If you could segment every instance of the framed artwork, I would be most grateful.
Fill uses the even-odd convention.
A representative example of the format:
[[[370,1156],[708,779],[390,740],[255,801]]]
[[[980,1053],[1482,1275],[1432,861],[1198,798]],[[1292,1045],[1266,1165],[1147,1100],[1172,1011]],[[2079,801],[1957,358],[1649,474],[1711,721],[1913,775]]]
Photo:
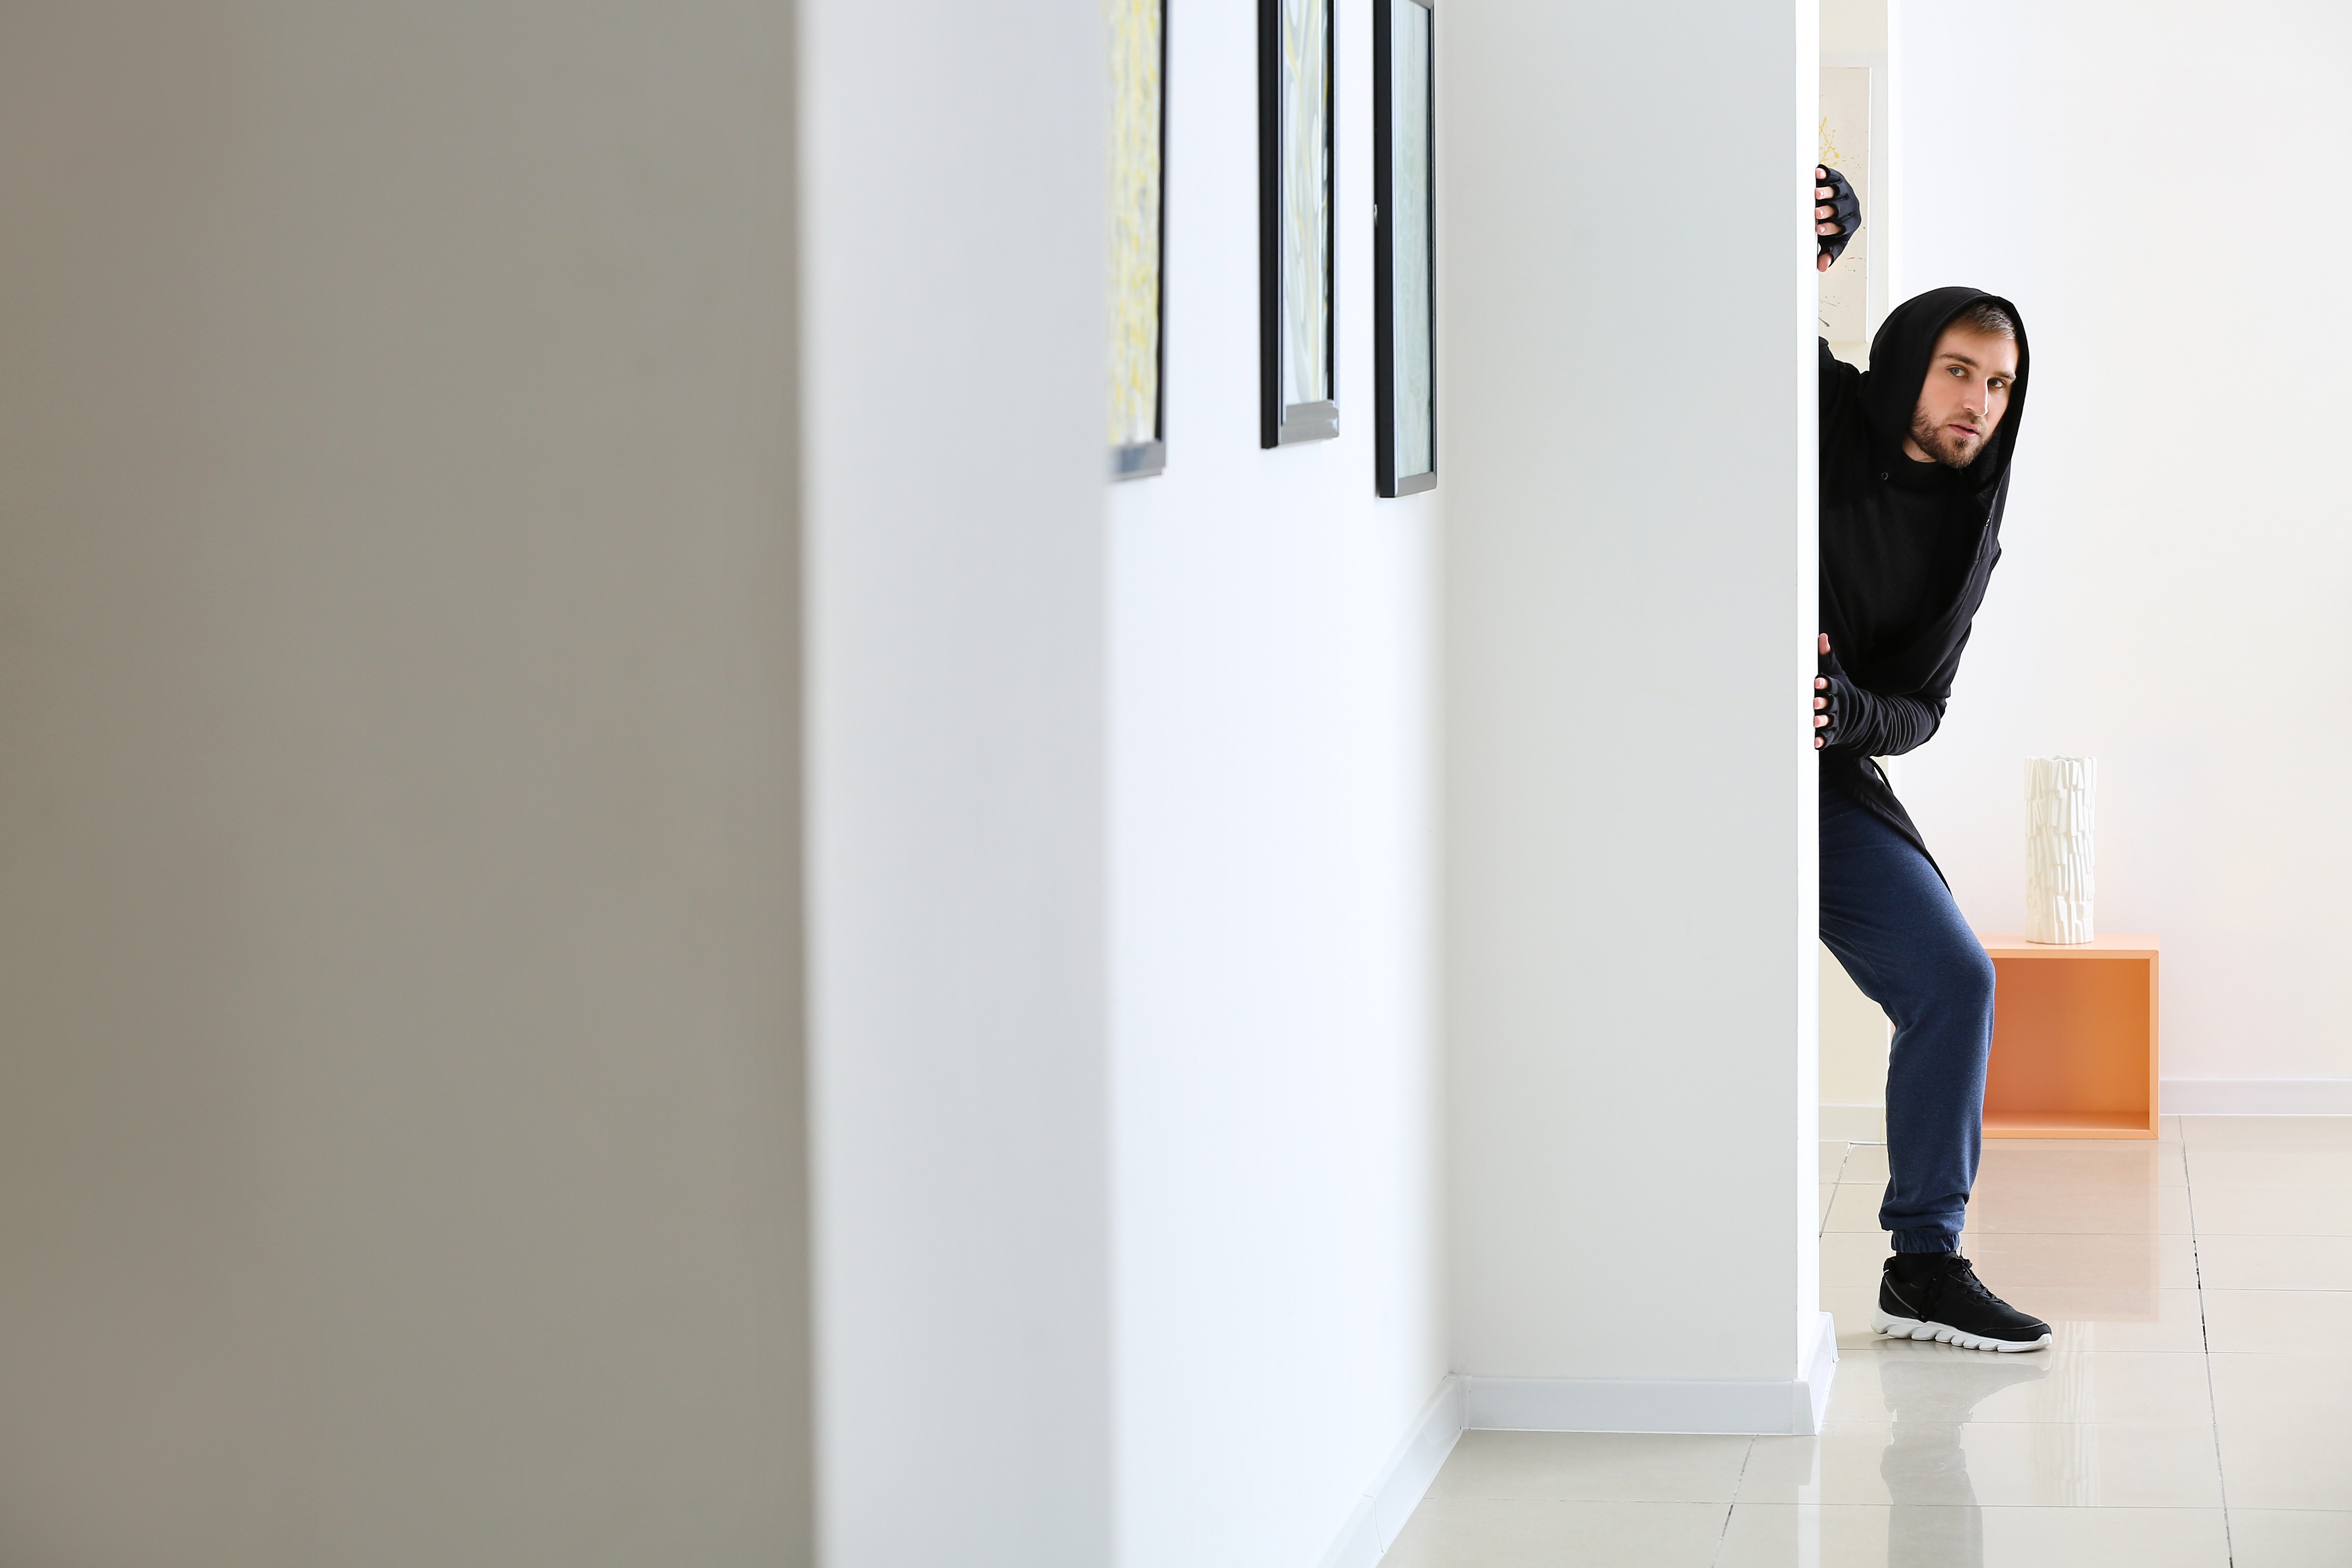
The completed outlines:
[[[1374,0],[1375,402],[1377,491],[1385,498],[1427,490],[1434,486],[1433,331],[1433,15],[1430,0]]]
[[[1110,47],[1111,105],[1109,232],[1110,363],[1108,421],[1111,476],[1115,479],[1141,478],[1163,472],[1166,460],[1164,170],[1166,142],[1166,0],[1106,0]]]
[[[1870,337],[1872,221],[1874,211],[1871,184],[1873,112],[1870,68],[1864,66],[1823,66],[1820,70],[1820,113],[1817,161],[1845,174],[1862,205],[1862,223],[1838,261],[1828,273],[1818,274],[1819,335],[1830,342],[1832,353],[1848,363],[1866,369]]]
[[[1338,412],[1334,394],[1333,256],[1333,0],[1259,0],[1262,399],[1262,447],[1269,447],[1338,436]]]

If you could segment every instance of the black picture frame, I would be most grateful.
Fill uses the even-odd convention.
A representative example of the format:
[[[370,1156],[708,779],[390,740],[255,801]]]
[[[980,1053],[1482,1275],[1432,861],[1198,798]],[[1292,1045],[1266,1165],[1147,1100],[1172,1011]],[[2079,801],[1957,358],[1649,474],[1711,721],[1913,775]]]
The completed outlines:
[[[1375,449],[1377,494],[1389,499],[1425,491],[1436,486],[1434,217],[1434,18],[1433,0],[1373,0]],[[1402,138],[1421,137],[1417,214],[1406,211],[1397,178]],[[1415,62],[1399,59],[1396,43],[1400,25],[1421,29],[1420,80],[1401,82]],[[1400,359],[1401,331],[1420,336],[1417,380],[1406,372],[1416,363],[1410,353]],[[1419,298],[1400,323],[1400,287],[1412,288]],[[1418,106],[1400,102],[1399,92],[1418,92]],[[1401,455],[1423,465],[1399,472]]]
[[[1262,409],[1261,445],[1266,448],[1338,437],[1336,389],[1336,69],[1334,0],[1259,0],[1259,112],[1261,244]],[[1285,102],[1297,96],[1286,64],[1286,10],[1295,10],[1302,19],[1301,32],[1320,32],[1319,50],[1310,47],[1303,57],[1311,61],[1319,54],[1321,121],[1297,144],[1321,170],[1319,300],[1293,300],[1286,295],[1286,217],[1296,210],[1295,197],[1314,195],[1291,180],[1285,121]],[[1320,313],[1296,345],[1311,359],[1319,335],[1320,397],[1289,397],[1286,386],[1286,355],[1293,345],[1286,310],[1295,301]]]
[[[1153,0],[1157,29],[1157,107],[1153,179],[1156,188],[1153,230],[1153,300],[1152,429],[1149,440],[1113,441],[1109,452],[1110,477],[1114,481],[1149,478],[1163,473],[1167,461],[1168,348],[1167,294],[1167,174],[1171,93],[1168,87],[1169,19],[1167,0]]]

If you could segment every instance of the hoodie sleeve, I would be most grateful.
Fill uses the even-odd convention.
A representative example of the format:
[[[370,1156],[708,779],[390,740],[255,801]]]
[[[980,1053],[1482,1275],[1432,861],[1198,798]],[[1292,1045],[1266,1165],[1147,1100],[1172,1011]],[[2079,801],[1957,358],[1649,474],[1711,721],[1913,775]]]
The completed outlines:
[[[1834,355],[1825,339],[1818,338],[1818,397],[1821,415],[1827,418],[1841,404],[1859,398],[1863,373]],[[1831,426],[1825,422],[1822,427],[1824,445],[1830,437]]]
[[[1863,756],[1902,755],[1926,743],[1938,729],[1969,634],[1964,633],[1951,652],[1917,692],[1901,695],[1882,694],[1856,686],[1832,654],[1821,656],[1818,673],[1830,683],[1827,690],[1829,724],[1819,731],[1825,748]]]

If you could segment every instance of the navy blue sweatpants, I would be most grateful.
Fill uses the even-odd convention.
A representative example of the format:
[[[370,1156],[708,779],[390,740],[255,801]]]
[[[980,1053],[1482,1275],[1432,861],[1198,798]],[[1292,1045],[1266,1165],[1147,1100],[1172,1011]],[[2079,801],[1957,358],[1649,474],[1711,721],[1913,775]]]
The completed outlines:
[[[1820,935],[1862,991],[1884,1008],[1895,1026],[1886,1091],[1888,1155],[1891,1175],[1879,1216],[1898,1252],[1956,1250],[1980,1152],[1982,1098],[1993,1022],[1994,970],[1939,875],[1923,853],[1837,784],[1824,779],[1820,789]]]

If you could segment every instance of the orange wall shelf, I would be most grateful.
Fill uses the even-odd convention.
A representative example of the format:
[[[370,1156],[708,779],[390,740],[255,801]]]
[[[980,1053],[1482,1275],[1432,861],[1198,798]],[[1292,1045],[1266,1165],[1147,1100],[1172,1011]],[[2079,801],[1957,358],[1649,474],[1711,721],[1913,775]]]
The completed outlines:
[[[2158,942],[2149,935],[2102,936],[2086,944],[2035,944],[2016,934],[1979,935],[1997,973],[1995,1026],[1983,1108],[1983,1134],[1994,1138],[2155,1139],[2158,1135]]]

